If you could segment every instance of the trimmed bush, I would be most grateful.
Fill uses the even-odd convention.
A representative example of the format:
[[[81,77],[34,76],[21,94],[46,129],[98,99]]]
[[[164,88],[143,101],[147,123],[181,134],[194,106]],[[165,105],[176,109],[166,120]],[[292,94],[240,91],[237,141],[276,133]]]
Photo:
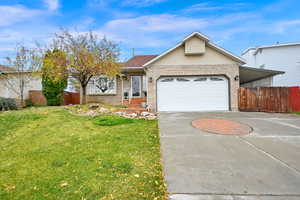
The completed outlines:
[[[15,110],[19,109],[18,108],[15,100],[11,98],[4,98],[0,97],[0,111]]]
[[[67,85],[67,80],[60,81],[56,82],[45,76],[43,76],[42,80],[42,84],[43,88],[42,91],[47,101],[47,105],[50,106],[56,106],[61,105],[62,101],[63,93]]]
[[[42,70],[43,75],[42,76],[42,91],[47,101],[47,105],[50,106],[56,106],[61,105],[64,90],[67,86],[67,82],[66,63],[66,57],[65,53],[59,50],[55,50],[51,51],[48,51],[45,56],[44,59]],[[58,60],[56,63],[56,59]]]

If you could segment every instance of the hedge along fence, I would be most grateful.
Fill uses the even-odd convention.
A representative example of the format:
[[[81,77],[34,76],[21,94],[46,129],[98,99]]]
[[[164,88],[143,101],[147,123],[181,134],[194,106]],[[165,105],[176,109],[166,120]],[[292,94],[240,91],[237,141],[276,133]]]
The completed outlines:
[[[300,87],[257,87],[255,88],[239,88],[239,110],[242,111],[270,112],[277,112],[281,113],[292,112],[300,112]]]
[[[0,97],[0,111],[15,110],[19,109],[18,108],[17,104],[15,99],[10,98],[6,98]]]
[[[47,105],[47,101],[42,92],[43,91],[36,90],[33,90],[29,91],[29,98],[32,104],[35,105]],[[78,104],[80,104],[80,95],[79,93],[65,92],[64,91],[63,98],[63,105]]]

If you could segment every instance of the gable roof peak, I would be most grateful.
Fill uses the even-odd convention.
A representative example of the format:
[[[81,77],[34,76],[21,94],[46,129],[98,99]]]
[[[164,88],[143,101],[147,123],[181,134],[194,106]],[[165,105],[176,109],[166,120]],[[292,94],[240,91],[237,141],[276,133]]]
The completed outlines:
[[[183,39],[182,42],[184,42],[195,36],[200,37],[198,38],[202,39],[206,41],[209,41],[210,40],[209,37],[204,34],[200,32],[194,32],[190,34]]]
[[[206,44],[207,45],[213,48],[217,51],[229,57],[237,62],[241,64],[245,64],[246,63],[244,59],[240,57],[235,55],[227,50],[223,49],[225,48],[220,47],[212,42],[210,41],[209,37],[200,32],[193,32],[176,45],[150,60],[143,65],[143,67],[146,67],[151,64],[158,60],[162,57],[166,55],[179,47],[185,44],[185,40],[186,41],[195,36],[196,36],[204,40],[205,40]]]

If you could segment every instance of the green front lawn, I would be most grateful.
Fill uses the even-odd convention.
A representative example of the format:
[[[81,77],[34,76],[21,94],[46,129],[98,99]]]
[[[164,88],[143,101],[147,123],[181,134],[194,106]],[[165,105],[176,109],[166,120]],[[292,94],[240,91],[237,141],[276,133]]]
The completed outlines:
[[[134,120],[123,120],[118,118],[116,123],[111,115],[94,119],[87,117],[73,115],[63,108],[55,107],[43,107],[41,108],[31,108],[20,111],[15,111],[0,113],[0,199],[34,199],[38,200],[45,199],[76,199],[80,200],[84,199],[99,200],[113,199],[120,200],[165,199],[166,191],[163,181],[160,157],[158,130],[156,121]]]

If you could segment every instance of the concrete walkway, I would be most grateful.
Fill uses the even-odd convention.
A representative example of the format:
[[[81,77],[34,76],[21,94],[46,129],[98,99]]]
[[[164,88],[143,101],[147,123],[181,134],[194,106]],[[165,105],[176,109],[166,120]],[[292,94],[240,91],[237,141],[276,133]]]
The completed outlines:
[[[159,120],[164,170],[169,193],[172,200],[254,200],[293,200],[300,199],[300,117],[295,115],[285,114],[249,113],[231,112],[225,112],[221,113],[159,113]],[[235,121],[250,125],[255,130],[250,135],[244,136],[230,136],[219,135],[203,132],[191,126],[192,119],[207,118],[217,118]]]

